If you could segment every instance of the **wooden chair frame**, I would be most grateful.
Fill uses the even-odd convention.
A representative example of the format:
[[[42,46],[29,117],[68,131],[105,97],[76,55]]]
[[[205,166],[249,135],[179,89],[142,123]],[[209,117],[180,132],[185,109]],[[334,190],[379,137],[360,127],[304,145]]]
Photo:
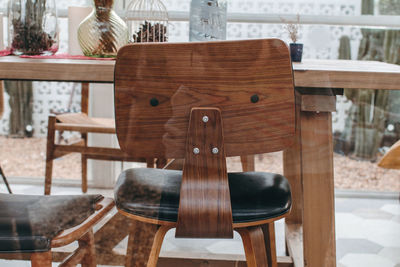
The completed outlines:
[[[241,235],[245,251],[247,266],[252,267],[277,267],[277,261],[275,235],[274,221],[286,217],[288,213],[278,217],[266,220],[249,223],[233,223],[230,203],[229,190],[226,162],[223,140],[221,111],[216,108],[193,108],[190,117],[185,161],[184,162],[178,222],[176,223],[143,218],[120,210],[122,214],[134,220],[129,237],[126,263],[125,267],[137,267],[141,266],[156,267],[159,255],[165,234],[172,228],[176,228],[176,237],[203,238],[233,238],[233,229]],[[211,143],[217,148],[219,152],[207,151]],[[208,117],[207,127],[204,127],[202,119],[204,115]],[[193,153],[193,146],[200,150],[199,154]],[[210,191],[210,186],[204,187],[206,183],[216,185]],[[213,206],[209,199],[220,204]],[[198,195],[206,195],[200,201]],[[149,240],[142,240],[149,236],[153,238]],[[210,209],[204,213],[204,207]],[[206,161],[208,168],[203,168]],[[209,217],[203,216],[209,213]]]
[[[82,192],[86,193],[88,188],[87,181],[87,160],[90,159],[117,161],[148,162],[148,166],[150,166],[153,159],[135,158],[117,148],[99,147],[88,147],[88,133],[115,134],[115,127],[106,127],[101,125],[101,119],[99,119],[100,124],[87,124],[85,119],[81,122],[63,122],[58,119],[57,115],[53,114],[49,116],[48,123],[48,129],[46,155],[45,182],[45,187],[44,189],[45,195],[49,195],[51,191],[53,160],[54,160],[70,153],[81,153],[81,158]],[[76,131],[81,133],[81,139],[71,144],[67,145],[56,144],[55,136],[56,131],[59,131],[60,135],[63,131]],[[81,113],[85,118],[88,115],[89,83],[82,83],[81,106]]]
[[[295,102],[292,67],[287,46],[278,39],[262,40],[207,43],[132,45],[121,49],[118,54],[115,72],[115,92],[117,135],[122,149],[136,156],[153,157],[165,156],[173,158],[185,157],[180,192],[180,201],[177,222],[154,219],[118,210],[124,215],[135,220],[129,236],[126,266],[156,266],[163,239],[169,229],[176,228],[176,237],[233,238],[233,229],[242,236],[248,267],[277,267],[274,228],[274,221],[285,217],[289,212],[270,219],[233,223],[226,162],[226,156],[247,155],[277,151],[289,148],[294,141],[295,131]],[[150,240],[142,240],[143,236],[151,236]],[[231,128],[223,132],[223,126]],[[210,77],[210,81],[204,81],[205,77]],[[158,116],[154,119],[154,112],[158,112]],[[241,162],[248,160],[248,155]]]
[[[96,211],[81,224],[75,227],[66,230],[62,232],[51,241],[51,248],[56,248],[65,246],[73,242],[78,241],[79,247],[67,257],[63,261],[59,266],[62,267],[70,267],[75,266],[80,263],[82,267],[96,267],[96,256],[93,230],[93,226],[105,217],[104,216],[115,206],[113,199],[105,198],[96,204]],[[51,250],[44,252],[30,253],[31,267],[52,267],[52,251]],[[10,259],[26,259],[26,253],[1,253],[0,257]]]

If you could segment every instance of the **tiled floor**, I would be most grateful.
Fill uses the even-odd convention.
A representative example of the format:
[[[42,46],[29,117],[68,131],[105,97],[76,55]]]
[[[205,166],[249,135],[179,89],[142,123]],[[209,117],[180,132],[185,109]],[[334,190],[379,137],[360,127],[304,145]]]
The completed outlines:
[[[336,194],[336,228],[337,250],[337,266],[342,267],[400,267],[400,206],[398,198],[359,197],[355,198],[340,196],[344,194]],[[240,238],[236,233],[233,240],[215,240],[205,239],[201,240],[181,239],[175,239],[173,231],[169,231],[163,245],[161,254],[171,256],[191,254],[193,256],[218,258],[228,254],[230,258],[243,258],[244,253]],[[277,250],[279,255],[284,255],[284,222],[281,220],[276,223],[277,241]],[[12,185],[13,190],[17,193],[28,194],[42,194],[42,187],[26,185]],[[80,189],[72,187],[52,187],[53,194],[79,194]],[[30,266],[29,262],[0,260],[0,266],[21,267]],[[112,190],[90,190],[90,192],[100,193],[112,197]],[[119,244],[125,247],[126,241]],[[0,192],[5,192],[1,186]]]

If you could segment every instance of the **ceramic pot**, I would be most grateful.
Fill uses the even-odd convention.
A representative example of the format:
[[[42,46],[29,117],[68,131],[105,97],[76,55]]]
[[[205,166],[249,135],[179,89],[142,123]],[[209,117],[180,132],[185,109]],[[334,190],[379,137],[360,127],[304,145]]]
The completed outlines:
[[[303,48],[303,44],[295,43],[291,43],[290,46],[290,50],[291,58],[292,62],[301,62],[302,58]]]

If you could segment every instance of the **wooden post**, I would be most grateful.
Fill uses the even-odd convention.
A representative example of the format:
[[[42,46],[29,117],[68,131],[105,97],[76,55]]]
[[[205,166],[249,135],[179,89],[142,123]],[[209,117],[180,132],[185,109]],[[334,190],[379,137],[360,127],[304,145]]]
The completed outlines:
[[[300,248],[304,249],[302,254],[292,255],[295,267],[303,266],[312,267],[336,267],[335,223],[334,212],[333,154],[331,112],[335,110],[335,102],[328,98],[334,99],[338,91],[318,90],[315,95],[305,90],[298,89],[296,93],[296,137],[294,145],[284,153],[284,173],[292,185],[293,204],[292,213],[286,221],[287,225],[286,230],[289,252],[292,253]],[[325,101],[320,101],[322,96]]]

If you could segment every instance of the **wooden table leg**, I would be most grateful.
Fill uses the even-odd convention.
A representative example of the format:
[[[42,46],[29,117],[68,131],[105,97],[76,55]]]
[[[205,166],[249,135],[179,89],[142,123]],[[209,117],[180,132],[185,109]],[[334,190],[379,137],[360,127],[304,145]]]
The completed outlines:
[[[336,266],[335,235],[334,202],[333,163],[332,126],[330,107],[315,105],[318,109],[314,111],[304,111],[301,94],[296,94],[297,127],[295,144],[284,153],[284,173],[292,185],[293,205],[292,212],[286,221],[287,225],[286,232],[289,250],[294,262],[294,266],[321,267],[319,266],[330,267]],[[307,100],[311,100],[314,96],[306,95]],[[317,110],[323,108],[323,113]],[[316,100],[320,96],[315,96]]]
[[[325,112],[321,113],[307,112],[302,112],[301,119],[302,162],[303,200],[303,230],[304,260],[305,266],[314,267],[324,266],[325,267],[332,267],[336,266],[335,238],[334,194],[333,169],[332,119],[331,121],[331,113]]]

